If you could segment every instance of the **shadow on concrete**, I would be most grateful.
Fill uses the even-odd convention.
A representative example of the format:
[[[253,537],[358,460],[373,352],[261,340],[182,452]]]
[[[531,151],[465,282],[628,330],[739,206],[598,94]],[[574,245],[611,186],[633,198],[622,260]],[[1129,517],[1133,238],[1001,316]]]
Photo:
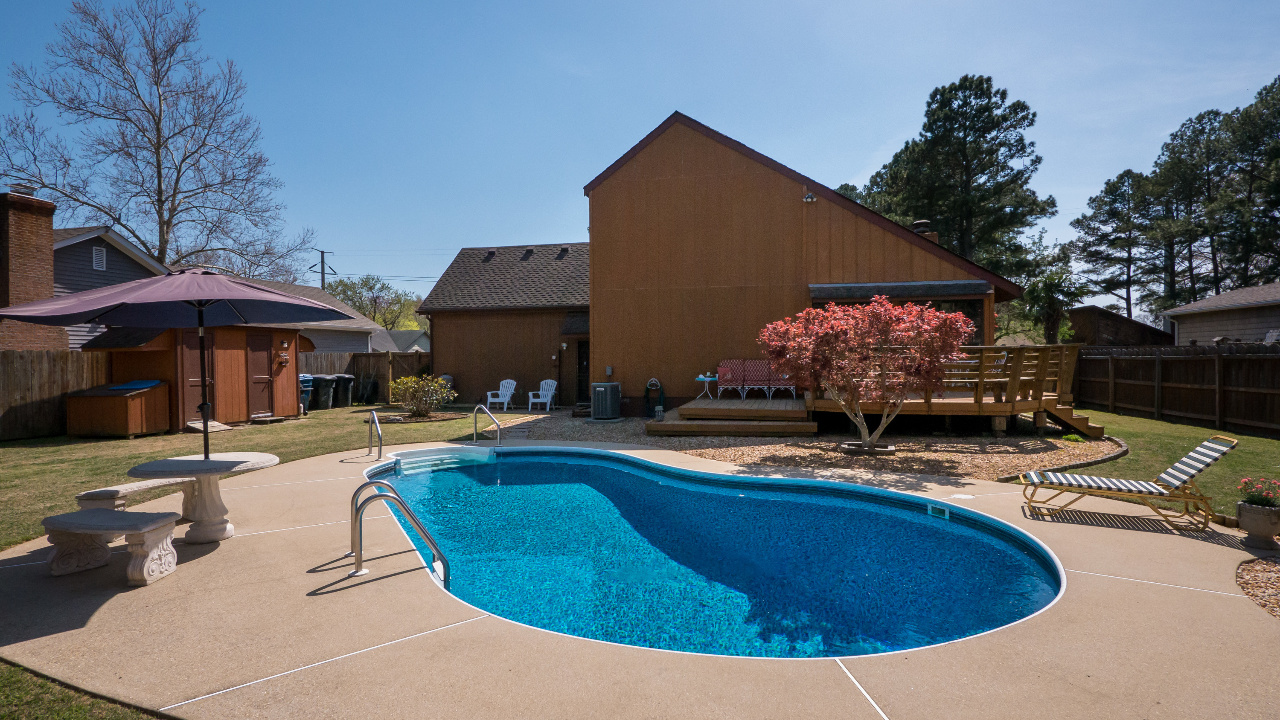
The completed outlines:
[[[310,574],[314,573],[329,572],[354,567],[354,561],[347,556],[343,556],[326,562],[305,571]],[[365,563],[408,553],[416,552],[416,549],[409,549],[372,557],[363,558]]]
[[[426,570],[425,566],[421,566],[358,580],[344,576],[307,593],[307,597],[316,597],[335,593],[406,574]],[[348,584],[348,580],[353,581]]]
[[[114,598],[125,593],[147,592],[149,587],[128,587],[126,575],[129,556],[125,545],[115,545],[106,566],[58,577],[50,576],[45,562],[52,548],[39,548],[23,556],[7,559],[0,573],[0,647],[82,628],[99,609]],[[194,561],[215,550],[219,543],[192,545],[174,542],[179,566]]]
[[[1244,546],[1238,536],[1219,532],[1210,527],[1203,532],[1188,528],[1173,529],[1166,523],[1154,517],[1145,517],[1069,509],[1064,510],[1051,517],[1040,517],[1032,515],[1023,505],[1022,512],[1027,519],[1040,522],[1061,523],[1118,529],[1167,535],[1174,535],[1233,549],[1249,552],[1255,551]]]

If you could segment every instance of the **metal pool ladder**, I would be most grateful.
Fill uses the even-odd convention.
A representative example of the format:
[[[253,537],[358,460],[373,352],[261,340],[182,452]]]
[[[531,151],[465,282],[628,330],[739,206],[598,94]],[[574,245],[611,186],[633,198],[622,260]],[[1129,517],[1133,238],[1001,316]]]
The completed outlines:
[[[497,429],[496,442],[496,446],[501,446],[501,427],[500,423],[492,413],[484,405],[477,405],[472,413],[473,421],[473,438],[472,443],[476,445],[478,438],[478,414],[481,410],[490,417]]]
[[[381,460],[383,452],[383,435],[376,411],[370,409],[369,426],[368,456],[373,454],[373,438],[376,427],[378,442],[378,455],[377,459]]]
[[[433,555],[432,566],[440,577],[446,590],[450,587],[450,567],[447,559],[432,536],[394,488],[389,484],[380,480],[369,480],[358,487],[351,498],[351,550],[346,556],[355,558],[353,569],[347,577],[357,577],[365,574],[369,571],[363,567],[363,534],[362,530],[363,514],[369,505],[380,500],[385,501],[398,507],[408,519],[416,531],[429,547]],[[362,492],[371,488],[376,488],[386,492],[378,492],[361,499]]]

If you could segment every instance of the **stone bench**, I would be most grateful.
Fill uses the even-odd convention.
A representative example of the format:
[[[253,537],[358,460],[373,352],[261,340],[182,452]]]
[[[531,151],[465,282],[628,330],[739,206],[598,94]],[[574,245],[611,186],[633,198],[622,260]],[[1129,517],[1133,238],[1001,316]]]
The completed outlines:
[[[148,585],[173,572],[178,558],[172,544],[174,526],[181,516],[171,512],[158,513],[122,511],[98,507],[44,518],[42,522],[54,547],[48,564],[52,575],[59,576],[106,565],[111,553],[107,538],[125,535],[131,557],[127,570],[128,584],[134,586]]]
[[[183,517],[190,517],[188,510],[191,493],[191,485],[196,478],[178,478],[147,479],[110,487],[82,492],[76,495],[76,500],[80,509],[104,508],[114,510],[122,510],[126,507],[129,496],[135,493],[153,489],[175,486],[183,486],[184,496]]]

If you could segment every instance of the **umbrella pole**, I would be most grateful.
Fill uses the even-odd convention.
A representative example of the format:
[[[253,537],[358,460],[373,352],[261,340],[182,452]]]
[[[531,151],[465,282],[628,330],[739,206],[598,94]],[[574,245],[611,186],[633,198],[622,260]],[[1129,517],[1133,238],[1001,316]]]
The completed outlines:
[[[199,360],[201,376],[201,404],[199,408],[202,419],[204,460],[208,460],[210,456],[209,447],[209,408],[207,388],[206,347],[203,305],[197,305],[197,311],[199,346]]]

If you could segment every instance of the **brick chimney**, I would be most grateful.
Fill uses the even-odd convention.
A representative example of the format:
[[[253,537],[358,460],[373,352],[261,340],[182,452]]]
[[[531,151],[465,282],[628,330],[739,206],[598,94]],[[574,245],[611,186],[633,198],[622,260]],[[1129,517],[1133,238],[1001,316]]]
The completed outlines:
[[[930,230],[930,221],[926,219],[914,221],[911,229],[917,234],[931,241],[936,244],[939,243],[939,234]]]
[[[54,297],[53,215],[56,207],[53,203],[34,197],[32,188],[13,184],[9,193],[0,193],[0,308]],[[9,320],[0,320],[0,350],[66,350],[69,346],[66,331],[60,327],[43,326]]]

